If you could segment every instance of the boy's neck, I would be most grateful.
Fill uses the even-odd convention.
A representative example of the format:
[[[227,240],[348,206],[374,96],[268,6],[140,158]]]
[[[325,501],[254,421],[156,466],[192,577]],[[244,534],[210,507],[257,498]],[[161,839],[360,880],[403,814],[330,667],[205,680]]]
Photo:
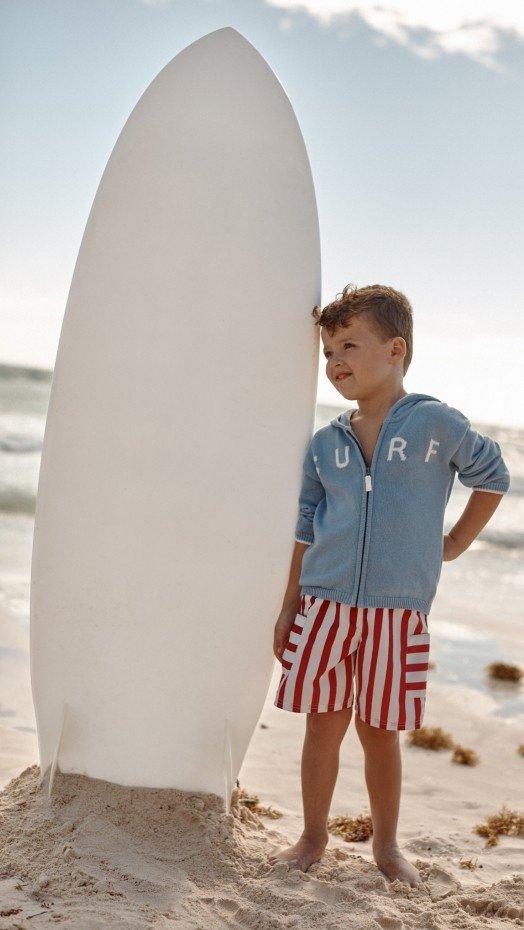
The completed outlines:
[[[351,421],[358,420],[364,420],[382,422],[390,409],[399,399],[407,395],[407,392],[401,384],[392,391],[377,395],[371,398],[366,398],[365,400],[357,401],[358,408],[350,417]]]

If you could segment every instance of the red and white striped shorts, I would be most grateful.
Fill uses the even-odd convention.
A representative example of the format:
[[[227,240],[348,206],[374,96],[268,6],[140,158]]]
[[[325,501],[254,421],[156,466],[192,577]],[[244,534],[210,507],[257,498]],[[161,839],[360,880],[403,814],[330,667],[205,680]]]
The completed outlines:
[[[372,726],[389,730],[413,730],[421,727],[424,712],[430,643],[427,615],[410,609],[357,607],[312,595],[302,595],[300,605],[282,655],[281,662],[283,669],[274,705],[285,710],[303,713],[333,711],[351,707],[356,696],[356,712],[360,719]]]

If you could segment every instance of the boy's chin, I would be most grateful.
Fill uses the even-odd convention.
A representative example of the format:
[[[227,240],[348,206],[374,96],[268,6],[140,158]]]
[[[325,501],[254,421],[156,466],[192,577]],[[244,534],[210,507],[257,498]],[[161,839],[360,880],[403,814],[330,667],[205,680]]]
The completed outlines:
[[[344,388],[342,388],[340,384],[336,383],[335,382],[334,386],[339,394],[343,397],[347,399],[353,399],[355,394],[355,388],[349,385]]]

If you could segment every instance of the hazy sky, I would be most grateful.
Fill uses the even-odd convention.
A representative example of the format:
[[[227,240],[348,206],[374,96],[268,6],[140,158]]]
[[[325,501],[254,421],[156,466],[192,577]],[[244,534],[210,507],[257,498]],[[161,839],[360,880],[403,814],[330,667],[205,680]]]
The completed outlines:
[[[415,323],[414,358],[405,381],[406,390],[433,394],[477,420],[524,426],[521,371],[524,337],[520,321],[523,284],[523,149],[524,4],[520,2],[381,0],[381,6],[353,0],[121,0],[5,0],[0,8],[1,66],[0,114],[3,131],[1,253],[0,361],[52,367],[74,265],[87,218],[103,169],[123,125],[142,92],[173,56],[200,36],[226,25],[234,26],[260,51],[283,84],[298,117],[310,157],[319,208],[323,271],[323,304],[332,299],[346,284],[386,283],[405,292],[413,304]],[[318,400],[346,403],[325,378],[322,363]]]

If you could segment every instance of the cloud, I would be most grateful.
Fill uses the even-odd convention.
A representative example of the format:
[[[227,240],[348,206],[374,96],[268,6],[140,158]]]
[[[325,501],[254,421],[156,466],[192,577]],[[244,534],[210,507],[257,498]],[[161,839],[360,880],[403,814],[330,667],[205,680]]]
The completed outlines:
[[[501,70],[496,58],[502,38],[507,35],[524,41],[524,3],[520,0],[431,0],[383,0],[379,3],[368,0],[264,0],[267,5],[284,10],[288,14],[281,24],[281,28],[290,29],[290,14],[304,12],[317,20],[325,28],[348,17],[358,15],[376,35],[376,45],[383,45],[388,41],[402,45],[421,57],[432,58],[445,54],[460,53],[494,70]]]

